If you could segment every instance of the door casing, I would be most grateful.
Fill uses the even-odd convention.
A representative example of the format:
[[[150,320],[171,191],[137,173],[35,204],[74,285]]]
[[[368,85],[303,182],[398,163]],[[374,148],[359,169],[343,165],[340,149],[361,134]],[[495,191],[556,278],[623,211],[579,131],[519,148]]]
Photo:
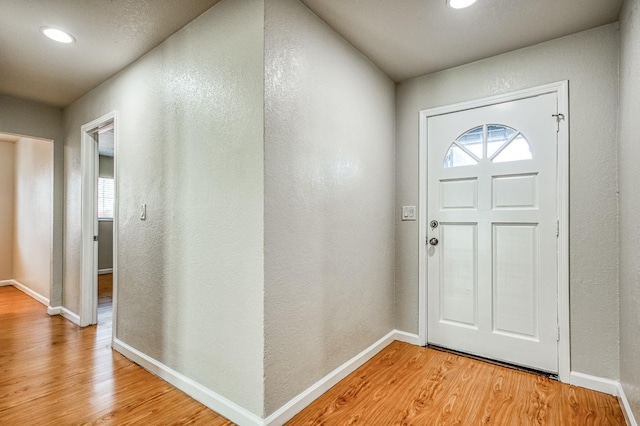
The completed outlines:
[[[427,247],[426,240],[428,232],[428,196],[427,192],[428,158],[427,120],[429,117],[497,104],[555,92],[558,103],[558,111],[563,116],[558,118],[557,159],[558,163],[557,172],[557,216],[559,225],[558,246],[558,324],[559,331],[558,352],[558,377],[563,382],[570,382],[569,286],[569,146],[568,81],[563,81],[509,93],[451,105],[423,110],[420,111],[419,120],[419,236],[419,345],[426,345],[428,340],[427,331]]]
[[[112,295],[113,299],[112,334],[116,336],[117,300],[117,249],[118,239],[117,226],[118,222],[117,205],[118,196],[117,173],[117,152],[118,138],[117,111],[112,111],[86,124],[81,127],[81,158],[82,180],[81,191],[82,195],[81,214],[81,236],[82,240],[80,302],[80,326],[82,327],[97,323],[97,303],[98,297],[97,290],[98,252],[97,244],[93,238],[97,233],[97,199],[98,151],[97,142],[92,135],[100,128],[112,123],[114,127],[114,180],[115,184],[113,230],[113,290]]]

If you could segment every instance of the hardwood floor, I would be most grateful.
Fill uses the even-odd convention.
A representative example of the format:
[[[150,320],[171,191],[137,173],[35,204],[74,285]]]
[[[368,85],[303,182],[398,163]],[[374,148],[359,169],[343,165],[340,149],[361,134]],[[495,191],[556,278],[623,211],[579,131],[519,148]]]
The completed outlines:
[[[0,425],[49,425],[114,424],[165,425],[174,424],[229,425],[233,424],[165,382],[159,379],[110,349],[111,321],[99,316],[99,325],[82,329],[59,316],[49,317],[44,306],[12,287],[0,287]],[[104,314],[107,301],[99,302]]]
[[[616,397],[564,384],[543,377],[435,350],[394,342],[352,374],[335,386],[291,420],[287,425],[548,425],[552,426],[571,425],[581,426],[594,425],[626,425]]]
[[[99,325],[82,329],[61,317],[49,317],[42,305],[12,287],[0,287],[0,425],[60,425],[101,424],[178,425],[187,424],[219,426],[233,424],[181,392],[110,349],[111,324],[110,313],[109,277],[102,276],[99,297]],[[549,425],[553,426],[624,425],[624,418],[615,397],[564,384],[542,377],[430,349],[394,342],[292,419],[288,425]]]
[[[98,277],[98,325],[101,326],[111,327],[112,321],[112,310],[113,276],[112,274],[100,274]]]

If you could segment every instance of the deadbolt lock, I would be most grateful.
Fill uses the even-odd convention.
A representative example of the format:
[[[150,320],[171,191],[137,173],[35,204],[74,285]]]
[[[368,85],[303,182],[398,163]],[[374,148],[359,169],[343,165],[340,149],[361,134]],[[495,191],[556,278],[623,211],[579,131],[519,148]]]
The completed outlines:
[[[431,228],[435,229],[436,228],[437,228],[439,224],[438,221],[434,220],[433,219],[430,223]]]

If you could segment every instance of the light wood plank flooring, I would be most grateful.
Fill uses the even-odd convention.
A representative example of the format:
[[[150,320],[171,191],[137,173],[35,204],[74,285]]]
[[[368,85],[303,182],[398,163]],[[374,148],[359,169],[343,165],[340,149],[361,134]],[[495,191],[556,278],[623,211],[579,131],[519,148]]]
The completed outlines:
[[[228,421],[110,349],[111,324],[108,276],[101,276],[98,326],[81,329],[61,317],[49,317],[42,305],[12,287],[0,287],[0,425],[47,425],[114,424],[165,425],[176,424],[233,425]],[[430,349],[394,342],[292,419],[288,425],[552,425],[625,425],[623,416],[615,397],[563,384],[538,376]]]
[[[49,317],[44,306],[12,287],[0,287],[0,425],[68,425],[101,424],[125,425],[130,424],[146,425],[195,424],[218,426],[231,423],[180,391],[110,349],[111,321],[99,315],[99,325],[82,329],[61,317]],[[100,302],[102,309],[109,303],[105,299]],[[110,315],[104,309],[101,314]]]
[[[545,425],[553,426],[626,425],[616,397],[568,385],[543,377],[440,351],[394,342],[365,364],[326,393],[291,420],[288,425]]]

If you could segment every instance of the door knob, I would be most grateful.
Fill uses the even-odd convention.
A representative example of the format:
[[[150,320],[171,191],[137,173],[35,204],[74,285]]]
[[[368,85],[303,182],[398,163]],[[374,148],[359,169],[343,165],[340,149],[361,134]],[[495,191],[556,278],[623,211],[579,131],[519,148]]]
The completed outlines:
[[[436,246],[439,242],[437,238],[432,238],[429,240],[429,244],[433,246]]]

